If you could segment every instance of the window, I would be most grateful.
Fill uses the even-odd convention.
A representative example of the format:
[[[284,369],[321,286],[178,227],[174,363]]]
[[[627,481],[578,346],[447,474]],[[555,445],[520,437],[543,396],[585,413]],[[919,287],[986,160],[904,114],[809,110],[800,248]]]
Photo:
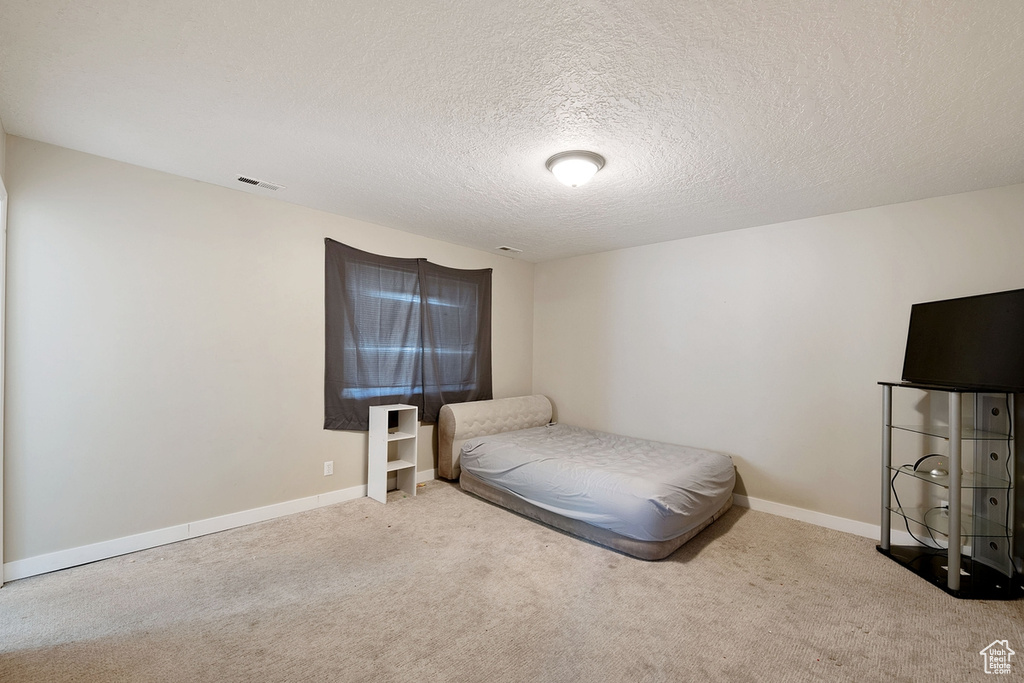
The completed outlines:
[[[435,423],[442,404],[491,398],[490,321],[491,270],[460,270],[440,266],[421,259],[398,259],[367,253],[329,239],[326,240],[326,326],[325,429],[368,429],[368,406],[403,402],[420,408],[420,420]]]

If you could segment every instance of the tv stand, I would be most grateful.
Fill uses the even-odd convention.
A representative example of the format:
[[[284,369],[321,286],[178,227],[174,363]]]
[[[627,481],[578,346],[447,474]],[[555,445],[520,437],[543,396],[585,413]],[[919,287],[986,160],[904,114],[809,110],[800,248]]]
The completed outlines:
[[[966,387],[943,387],[921,384],[881,382],[883,396],[881,536],[878,551],[958,598],[1012,599],[1024,596],[1021,550],[1024,545],[1020,522],[1021,492],[1016,483],[1022,460],[1013,432],[1024,416],[1024,395],[995,393]],[[911,545],[892,545],[892,519],[904,524]],[[894,388],[900,397],[898,411],[907,423],[894,424]],[[893,464],[894,449],[909,463]]]

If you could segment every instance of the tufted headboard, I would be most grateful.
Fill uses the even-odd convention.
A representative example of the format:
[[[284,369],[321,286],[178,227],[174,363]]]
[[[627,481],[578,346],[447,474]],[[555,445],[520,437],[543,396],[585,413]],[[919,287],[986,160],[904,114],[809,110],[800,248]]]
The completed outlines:
[[[454,480],[460,477],[459,457],[463,443],[469,438],[546,425],[553,415],[550,401],[543,395],[526,396],[442,405],[438,421],[438,473],[442,478]]]

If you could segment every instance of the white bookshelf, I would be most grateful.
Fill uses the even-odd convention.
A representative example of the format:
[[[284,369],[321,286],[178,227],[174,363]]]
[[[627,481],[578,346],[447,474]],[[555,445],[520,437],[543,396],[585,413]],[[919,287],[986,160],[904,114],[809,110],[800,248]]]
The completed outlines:
[[[386,504],[388,475],[393,471],[397,474],[398,489],[414,496],[416,491],[416,469],[418,424],[416,407],[403,404],[393,404],[369,407],[369,431],[367,496]],[[389,429],[389,424],[394,419],[398,425]]]

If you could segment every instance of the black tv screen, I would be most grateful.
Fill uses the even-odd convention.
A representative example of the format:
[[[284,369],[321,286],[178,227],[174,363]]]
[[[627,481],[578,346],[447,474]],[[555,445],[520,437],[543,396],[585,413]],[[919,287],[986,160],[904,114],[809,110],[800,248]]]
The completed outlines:
[[[1024,289],[912,305],[902,379],[906,382],[952,387],[1024,392]]]

